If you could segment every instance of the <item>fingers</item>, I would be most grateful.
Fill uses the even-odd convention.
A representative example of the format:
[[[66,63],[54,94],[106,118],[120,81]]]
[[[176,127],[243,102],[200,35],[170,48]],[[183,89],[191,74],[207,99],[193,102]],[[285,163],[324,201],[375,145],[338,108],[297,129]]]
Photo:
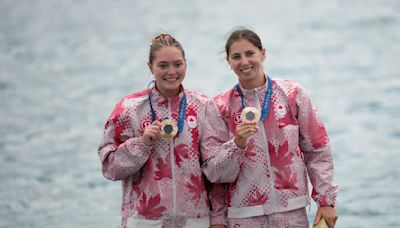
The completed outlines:
[[[239,124],[238,124],[236,128],[235,138],[235,142],[239,148],[240,148],[244,149],[246,145],[248,137],[254,134],[258,131],[258,129],[256,125],[256,122],[249,123],[245,123],[243,122]]]
[[[314,225],[318,224],[322,216],[321,217],[321,213],[318,209],[314,222]]]
[[[152,124],[146,127],[142,137],[143,142],[148,146],[149,146],[153,145],[154,141],[158,138],[160,134],[161,124],[159,121],[154,121]]]
[[[338,216],[335,216],[331,217],[325,218],[330,228],[334,228],[337,220]]]
[[[216,225],[212,225],[211,228],[226,228],[226,226],[221,224],[214,224]]]
[[[153,123],[145,128],[145,130],[144,134],[149,133],[154,134],[159,133],[160,130],[162,125],[161,124],[159,121],[154,121]]]
[[[251,135],[255,134],[258,131],[256,126],[253,124],[244,124],[242,125],[237,127],[236,131],[236,135],[237,135],[242,138],[246,139]]]
[[[333,207],[328,206],[326,207],[322,207],[318,208],[315,220],[314,225],[318,223],[321,218],[324,218],[327,224],[330,228],[334,228],[335,226],[336,221],[338,217],[337,217],[335,208]]]
[[[246,134],[253,133],[257,132],[257,127],[256,123],[245,123],[243,122],[239,124],[236,128],[236,132],[240,134]]]
[[[332,219],[332,217],[328,218],[325,218],[325,219],[327,223],[330,228],[334,228],[337,220],[337,216],[333,217]]]
[[[161,122],[157,120],[156,120],[151,124],[159,127],[161,127],[162,126]],[[151,126],[151,125],[150,124],[150,126]]]

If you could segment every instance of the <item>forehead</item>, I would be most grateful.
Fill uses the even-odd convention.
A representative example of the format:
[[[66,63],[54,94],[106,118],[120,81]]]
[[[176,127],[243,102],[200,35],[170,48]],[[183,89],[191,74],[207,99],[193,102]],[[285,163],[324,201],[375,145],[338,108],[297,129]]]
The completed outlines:
[[[184,59],[182,51],[178,48],[176,47],[172,47],[168,46],[166,47],[162,47],[154,53],[155,56],[154,61],[177,61],[182,60]]]
[[[242,52],[250,50],[258,50],[258,48],[252,43],[248,40],[244,38],[242,38],[238,40],[233,42],[230,47],[229,50],[230,54]]]

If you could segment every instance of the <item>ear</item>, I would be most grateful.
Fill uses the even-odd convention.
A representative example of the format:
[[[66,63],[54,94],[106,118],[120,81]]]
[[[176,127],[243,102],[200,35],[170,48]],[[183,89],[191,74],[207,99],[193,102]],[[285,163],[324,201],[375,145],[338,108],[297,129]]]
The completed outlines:
[[[264,47],[261,51],[262,57],[263,62],[264,61],[266,57],[266,51]]]
[[[151,73],[153,74],[152,69],[152,63],[148,62],[147,64]]]
[[[232,69],[232,67],[230,63],[229,58],[230,57],[226,56],[226,60],[230,68]]]

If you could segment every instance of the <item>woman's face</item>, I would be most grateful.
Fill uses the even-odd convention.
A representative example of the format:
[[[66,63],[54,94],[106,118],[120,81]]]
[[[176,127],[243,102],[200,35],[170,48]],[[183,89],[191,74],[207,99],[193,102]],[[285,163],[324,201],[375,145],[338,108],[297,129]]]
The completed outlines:
[[[231,67],[237,75],[243,87],[247,89],[255,88],[263,85],[264,81],[264,74],[262,64],[265,58],[265,49],[260,50],[254,45],[245,38],[242,38],[232,43],[229,49],[229,56],[227,56],[227,60]]]
[[[168,97],[175,96],[179,94],[181,84],[185,76],[186,68],[186,63],[181,50],[175,47],[163,47],[155,52],[155,57],[153,60],[153,62],[148,64],[151,71],[155,78],[155,83],[158,90],[163,96]]]

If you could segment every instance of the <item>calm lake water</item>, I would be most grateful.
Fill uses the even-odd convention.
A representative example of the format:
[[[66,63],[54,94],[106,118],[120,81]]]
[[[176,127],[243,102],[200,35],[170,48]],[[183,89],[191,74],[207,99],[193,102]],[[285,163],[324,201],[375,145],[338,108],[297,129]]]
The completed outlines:
[[[335,180],[340,186],[337,210],[340,216],[337,227],[400,227],[400,149],[400,70],[399,66],[400,48],[400,0],[343,0],[321,1],[314,0],[280,1],[257,0],[186,1],[182,0],[128,1],[85,0],[77,1],[46,0],[28,1],[0,0],[0,134],[0,227],[120,227],[120,213],[121,189],[120,182],[110,182],[102,176],[97,147],[106,118],[120,98],[134,91],[145,88],[150,78],[146,62],[149,41],[156,32],[166,31],[175,35],[186,51],[188,68],[184,86],[212,96],[234,85],[237,79],[224,60],[224,43],[230,31],[237,26],[244,25],[258,32],[267,50],[267,58],[264,64],[266,72],[273,77],[297,80],[309,91],[325,122],[333,145],[336,171]],[[310,208],[310,221],[314,216],[316,204]]]

